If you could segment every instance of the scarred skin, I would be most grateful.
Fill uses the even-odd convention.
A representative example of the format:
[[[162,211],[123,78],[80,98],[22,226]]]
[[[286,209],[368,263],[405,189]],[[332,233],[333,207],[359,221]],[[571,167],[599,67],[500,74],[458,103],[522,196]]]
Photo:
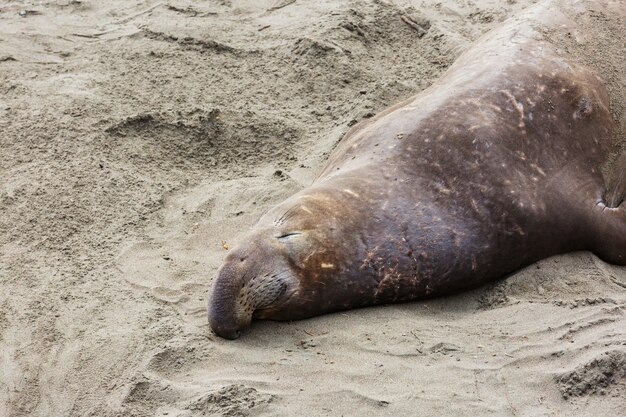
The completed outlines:
[[[607,189],[601,169],[612,149],[617,127],[609,111],[609,99],[600,79],[587,69],[558,54],[532,30],[515,23],[493,33],[463,55],[439,81],[425,91],[354,127],[344,138],[312,185],[265,213],[242,244],[231,250],[219,271],[209,303],[209,319],[212,329],[221,337],[236,338],[253,318],[281,320],[301,319],[340,310],[440,296],[474,288],[548,256],[576,250],[590,250],[608,262],[626,265],[626,207],[623,182],[612,183]],[[624,171],[626,158],[622,157],[617,168]]]

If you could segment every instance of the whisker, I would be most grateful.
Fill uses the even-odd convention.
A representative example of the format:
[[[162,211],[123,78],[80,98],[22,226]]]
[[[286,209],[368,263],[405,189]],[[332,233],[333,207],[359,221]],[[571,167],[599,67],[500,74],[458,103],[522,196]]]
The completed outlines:
[[[272,278],[276,279],[280,279],[284,278],[284,277],[289,275],[290,271],[289,269],[282,271],[273,275]]]

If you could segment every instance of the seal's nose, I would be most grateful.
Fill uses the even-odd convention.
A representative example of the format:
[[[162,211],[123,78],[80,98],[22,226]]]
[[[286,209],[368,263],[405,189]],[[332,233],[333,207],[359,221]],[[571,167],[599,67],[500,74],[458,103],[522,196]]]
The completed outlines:
[[[241,334],[241,330],[234,328],[226,326],[221,326],[219,322],[215,322],[209,318],[211,328],[215,334],[221,337],[226,339],[233,340],[239,338]]]
[[[214,333],[221,337],[232,340],[238,338],[241,334],[242,325],[239,321],[234,308],[233,307],[234,301],[226,302],[215,296],[215,291],[209,302],[209,324]]]
[[[242,284],[242,278],[237,267],[227,262],[219,271],[214,284],[212,293],[209,299],[208,318],[211,329],[219,336],[228,339],[235,339],[239,337],[243,328],[248,327],[252,318],[241,317],[239,302],[240,291]]]

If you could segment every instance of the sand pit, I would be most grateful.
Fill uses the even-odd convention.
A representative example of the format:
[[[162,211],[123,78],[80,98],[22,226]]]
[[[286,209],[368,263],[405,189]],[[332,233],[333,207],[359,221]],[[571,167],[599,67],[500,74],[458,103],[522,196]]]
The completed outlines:
[[[237,342],[221,340],[209,332],[205,299],[223,256],[265,210],[310,183],[342,135],[357,122],[429,86],[480,35],[535,4],[531,1],[275,1],[191,1],[105,2],[66,0],[0,2],[0,416],[75,416],[408,415],[583,416],[620,415],[626,407],[626,318],[626,269],[608,265],[586,251],[546,259],[503,280],[460,296],[342,313],[291,323],[261,322]],[[582,6],[562,11],[586,30],[574,33],[548,32],[544,35],[594,69],[607,81],[614,113],[626,139],[626,30],[619,14]]]

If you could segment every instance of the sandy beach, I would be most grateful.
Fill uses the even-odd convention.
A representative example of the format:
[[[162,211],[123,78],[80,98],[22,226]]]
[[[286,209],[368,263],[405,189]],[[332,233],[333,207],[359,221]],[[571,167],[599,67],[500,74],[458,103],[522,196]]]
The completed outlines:
[[[351,311],[295,322],[257,322],[237,341],[227,341],[212,334],[207,321],[207,298],[214,275],[227,253],[266,210],[311,183],[349,126],[429,87],[480,35],[546,1],[514,0],[348,0],[271,0],[143,1],[0,1],[0,417],[41,416],[459,416],[617,416],[626,413],[626,268],[609,265],[587,251],[552,257],[472,292],[434,300]],[[559,11],[583,28],[575,33],[548,29],[542,35],[601,75],[611,95],[611,109],[626,144],[626,29],[622,15],[608,11],[626,7],[618,0],[606,8],[587,5]],[[558,11],[560,1],[547,2]]]

